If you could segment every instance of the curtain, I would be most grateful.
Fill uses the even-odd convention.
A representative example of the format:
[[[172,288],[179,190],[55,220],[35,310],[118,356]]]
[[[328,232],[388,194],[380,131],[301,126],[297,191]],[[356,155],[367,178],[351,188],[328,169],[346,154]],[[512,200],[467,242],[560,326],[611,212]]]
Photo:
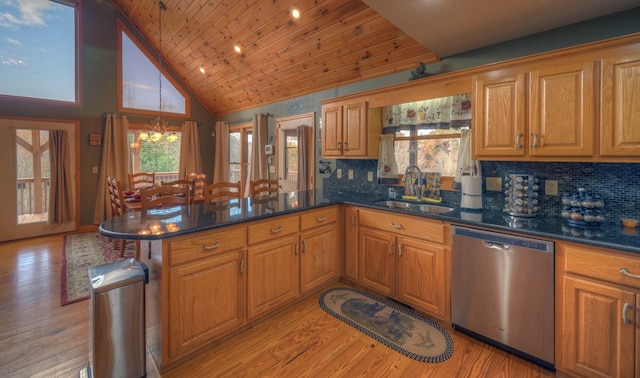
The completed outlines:
[[[458,164],[454,180],[453,187],[455,189],[460,190],[462,186],[462,175],[481,176],[482,174],[480,161],[472,160],[472,143],[471,130],[461,130],[460,144],[458,156]]]
[[[250,165],[249,176],[245,185],[245,197],[249,197],[249,180],[255,181],[261,179],[269,179],[268,170],[267,157],[264,151],[264,147],[267,143],[267,132],[268,118],[267,114],[261,113],[253,115],[252,140],[252,147],[250,157]]]
[[[297,126],[298,152],[298,170],[297,191],[305,190],[309,189],[310,177],[309,164],[308,157],[311,140],[310,142],[311,127],[305,125]]]
[[[73,187],[72,173],[70,169],[70,160],[68,142],[68,135],[66,130],[49,130],[50,150],[50,186],[49,223],[65,223],[75,218],[72,193]]]
[[[380,136],[378,167],[378,179],[398,179],[397,163],[395,157],[394,134],[384,134]]]
[[[215,127],[215,147],[213,179],[213,183],[229,181],[229,123],[225,121],[217,121]]]
[[[200,151],[200,146],[198,132],[198,123],[194,121],[184,121],[182,125],[181,134],[181,142],[180,159],[178,177],[181,178],[186,178],[187,173],[202,173],[202,159]]]
[[[383,119],[383,133],[394,133],[399,130],[416,129],[461,128],[466,127],[470,127],[471,119],[471,94],[463,94],[452,96],[383,107],[382,111]]]
[[[106,177],[110,176],[115,178],[122,183],[123,188],[128,188],[128,172],[129,158],[128,129],[129,123],[126,116],[119,117],[117,114],[107,114],[105,124],[105,129],[103,141],[101,162],[98,176],[98,180],[96,200],[94,211],[94,224],[100,224],[111,215],[109,196],[106,186]]]

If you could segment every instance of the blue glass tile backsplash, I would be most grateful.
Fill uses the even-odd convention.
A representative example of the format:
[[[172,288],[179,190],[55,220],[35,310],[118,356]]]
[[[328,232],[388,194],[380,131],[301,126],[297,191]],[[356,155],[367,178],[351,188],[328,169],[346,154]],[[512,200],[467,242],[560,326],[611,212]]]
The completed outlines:
[[[483,181],[487,177],[504,177],[510,174],[533,174],[540,179],[539,203],[540,211],[538,216],[549,216],[558,217],[562,208],[561,202],[562,192],[575,193],[580,186],[595,194],[599,194],[605,202],[604,212],[605,222],[618,224],[621,218],[629,218],[640,219],[640,164],[634,163],[569,163],[482,161]],[[331,175],[323,179],[323,190],[327,193],[336,193],[342,191],[370,194],[374,198],[383,198],[387,196],[389,186],[378,184],[376,175],[377,167],[377,160],[336,160],[336,168]],[[505,204],[503,192],[487,191],[483,184],[483,208],[501,210]],[[545,196],[544,191],[544,183],[546,179],[558,181],[558,196]],[[458,206],[460,202],[460,192],[442,191],[444,202]],[[374,182],[367,181],[367,172],[374,172]],[[336,169],[343,169],[343,178],[337,179]],[[348,180],[348,170],[354,170],[354,180]]]

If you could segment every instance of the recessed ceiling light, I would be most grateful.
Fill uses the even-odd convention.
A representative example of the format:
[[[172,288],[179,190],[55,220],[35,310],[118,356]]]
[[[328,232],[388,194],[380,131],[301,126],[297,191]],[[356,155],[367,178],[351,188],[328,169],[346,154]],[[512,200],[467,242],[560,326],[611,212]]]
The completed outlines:
[[[199,66],[199,69],[202,74],[205,74],[206,72],[204,67],[203,66]]]
[[[299,7],[295,6],[297,5],[292,5],[290,8],[289,12],[291,17],[294,21],[298,21],[300,20],[302,16],[302,12]]]
[[[235,52],[239,54],[242,53],[242,48],[240,44],[241,43],[235,43],[233,46]]]

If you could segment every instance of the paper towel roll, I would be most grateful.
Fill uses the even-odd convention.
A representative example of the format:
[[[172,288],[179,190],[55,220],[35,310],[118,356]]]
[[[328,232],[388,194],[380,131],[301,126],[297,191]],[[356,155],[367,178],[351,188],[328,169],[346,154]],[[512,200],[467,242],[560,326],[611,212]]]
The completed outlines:
[[[482,195],[482,176],[462,176],[461,181],[461,190],[463,194],[470,195]]]

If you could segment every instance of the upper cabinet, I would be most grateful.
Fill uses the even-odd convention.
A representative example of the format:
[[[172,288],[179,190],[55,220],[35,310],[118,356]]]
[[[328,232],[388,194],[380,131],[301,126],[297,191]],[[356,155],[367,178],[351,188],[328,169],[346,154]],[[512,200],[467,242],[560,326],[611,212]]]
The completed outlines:
[[[640,157],[640,53],[631,54],[603,59],[602,64],[601,127],[600,133],[601,139],[600,156],[609,157]]]
[[[368,110],[367,101],[354,101],[343,103],[335,103],[323,105],[322,111],[323,115],[322,140],[322,156],[326,158],[350,158],[375,159],[378,155],[379,137],[381,130],[381,120],[378,112]]]
[[[492,73],[481,74],[475,77],[473,82],[475,104],[473,121],[474,155],[479,160],[529,160],[533,157],[563,159],[567,157],[591,157],[594,153],[594,143],[596,104],[594,94],[595,62],[589,62],[566,64],[546,64],[538,69],[521,72],[514,71],[503,75]]]

